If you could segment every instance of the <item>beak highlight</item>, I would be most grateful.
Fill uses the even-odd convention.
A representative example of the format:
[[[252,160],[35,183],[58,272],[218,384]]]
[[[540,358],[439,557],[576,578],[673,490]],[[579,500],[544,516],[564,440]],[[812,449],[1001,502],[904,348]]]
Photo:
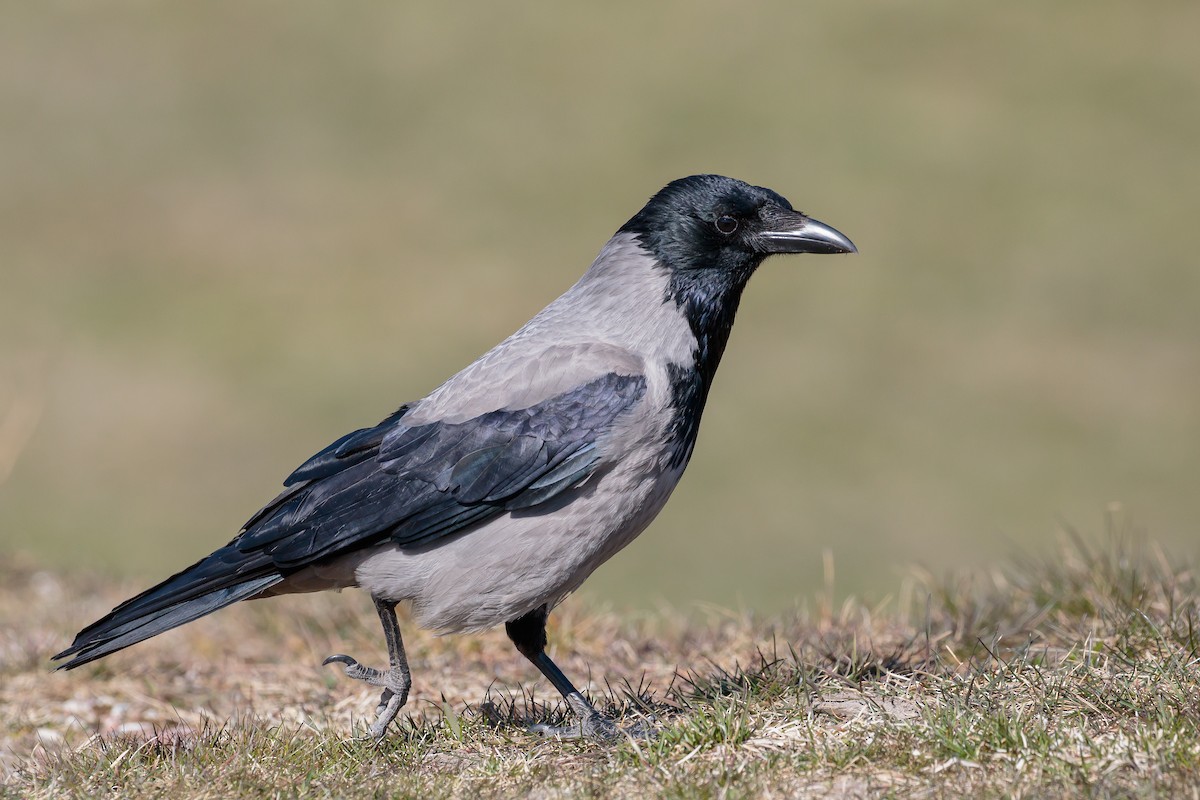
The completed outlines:
[[[767,242],[767,251],[773,254],[800,253],[835,254],[840,253],[856,253],[857,249],[850,239],[832,227],[816,220],[795,212],[785,212],[772,221],[774,230],[764,231],[758,235]]]

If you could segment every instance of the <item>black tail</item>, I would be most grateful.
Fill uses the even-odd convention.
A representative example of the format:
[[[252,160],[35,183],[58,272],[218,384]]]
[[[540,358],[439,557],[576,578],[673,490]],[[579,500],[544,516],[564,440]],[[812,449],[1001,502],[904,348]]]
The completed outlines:
[[[263,553],[244,554],[232,544],[218,550],[190,567],[114,608],[111,612],[79,633],[70,647],[54,656],[54,661],[75,656],[55,669],[72,669],[199,618],[241,600],[253,597],[283,580],[283,576]]]
[[[349,507],[345,503],[320,511],[327,500],[365,477],[371,477],[370,466],[386,433],[397,425],[409,407],[403,406],[377,426],[349,433],[317,454],[288,478],[285,490],[252,517],[233,541],[186,569],[114,608],[109,614],[81,631],[70,647],[53,657],[54,661],[70,658],[55,668],[72,669],[199,618],[241,600],[259,595],[302,567],[387,534],[386,524],[367,529],[364,536],[347,536],[365,526],[349,521],[354,504],[369,496],[351,491]],[[318,544],[315,537],[327,528],[337,535]],[[278,558],[281,548],[287,558]],[[346,471],[360,466],[360,472]]]

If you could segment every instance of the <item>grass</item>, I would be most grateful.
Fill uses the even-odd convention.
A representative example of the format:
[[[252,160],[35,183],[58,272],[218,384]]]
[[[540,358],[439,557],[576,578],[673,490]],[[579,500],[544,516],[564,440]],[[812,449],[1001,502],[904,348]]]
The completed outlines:
[[[127,589],[7,563],[0,585],[0,677],[2,795],[22,798],[122,796],[219,797],[818,797],[1194,796],[1200,789],[1200,583],[1192,567],[1115,533],[1100,550],[1066,535],[1052,559],[1015,559],[989,570],[938,579],[917,575],[896,598],[871,606],[822,594],[807,608],[771,617],[716,611],[692,617],[664,612],[630,618],[570,601],[555,617],[551,644],[565,671],[581,679],[598,705],[628,726],[649,719],[659,735],[609,746],[540,740],[524,732],[524,722],[561,720],[564,709],[500,636],[434,638],[405,626],[416,686],[401,723],[380,745],[356,737],[374,704],[372,694],[315,665],[330,651],[377,655],[381,645],[362,597],[298,597],[238,607],[71,674],[47,674],[45,661],[85,616],[120,599]]]

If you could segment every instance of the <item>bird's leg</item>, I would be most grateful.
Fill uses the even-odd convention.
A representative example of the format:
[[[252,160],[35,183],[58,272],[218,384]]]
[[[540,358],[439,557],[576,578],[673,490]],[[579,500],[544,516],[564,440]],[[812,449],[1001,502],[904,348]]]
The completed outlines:
[[[378,740],[382,738],[388,726],[395,718],[399,710],[406,702],[411,685],[411,676],[395,611],[395,602],[372,597],[382,625],[388,649],[390,668],[384,671],[362,665],[354,658],[341,654],[332,655],[324,660],[323,666],[336,662],[344,664],[345,674],[351,678],[364,681],[372,685],[384,688],[376,710],[377,718],[370,728],[371,735]]]
[[[529,726],[530,730],[543,736],[574,739],[587,738],[603,741],[612,741],[623,736],[646,738],[649,734],[647,730],[639,729],[624,730],[598,712],[571,683],[545,652],[547,640],[546,633],[547,606],[543,605],[519,618],[506,623],[507,634],[521,654],[531,661],[560,692],[578,720],[575,724],[563,726],[539,724]]]

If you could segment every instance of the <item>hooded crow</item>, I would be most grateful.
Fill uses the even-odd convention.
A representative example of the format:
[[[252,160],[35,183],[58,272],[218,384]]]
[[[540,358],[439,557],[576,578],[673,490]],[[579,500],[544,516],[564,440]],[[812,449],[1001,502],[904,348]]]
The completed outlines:
[[[405,702],[412,683],[394,607],[407,600],[418,625],[441,633],[476,632],[504,623],[513,643],[562,694],[578,720],[572,726],[537,728],[543,734],[609,739],[621,731],[591,706],[545,653],[547,613],[597,568],[647,527],[671,494],[692,455],[703,410],[745,286],[762,261],[773,254],[857,252],[851,241],[836,230],[799,212],[777,192],[718,175],[698,175],[674,181],[661,190],[607,242],[581,279],[516,332],[425,397],[401,407],[377,425],[348,433],[312,457],[286,478],[284,491],[251,518],[233,540],[200,561],[116,607],[79,633],[70,647],[53,657],[70,670],[245,599],[357,586],[371,595],[383,627],[390,660],[388,669],[368,668],[347,655],[331,655],[324,663],[341,663],[347,676],[384,689],[370,733],[380,738]]]

